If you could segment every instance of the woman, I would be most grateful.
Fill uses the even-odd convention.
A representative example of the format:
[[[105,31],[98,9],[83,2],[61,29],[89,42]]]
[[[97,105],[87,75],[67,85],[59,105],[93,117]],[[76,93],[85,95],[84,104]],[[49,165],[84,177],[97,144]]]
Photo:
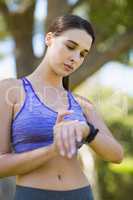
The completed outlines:
[[[68,76],[79,68],[90,50],[95,38],[91,24],[87,21],[76,15],[65,15],[56,18],[50,27],[45,39],[45,43],[47,47],[46,53],[42,61],[35,71],[29,75],[20,79],[6,79],[0,82],[0,93],[3,94],[0,98],[0,154],[0,177],[16,176],[16,187],[15,200],[46,200],[75,200],[93,200],[91,187],[80,166],[77,156],[78,150],[85,141],[94,151],[104,159],[116,163],[120,163],[123,157],[123,150],[120,144],[114,138],[100,117],[94,109],[93,105],[88,102],[85,98],[73,94],[64,88],[62,83],[63,77]]]

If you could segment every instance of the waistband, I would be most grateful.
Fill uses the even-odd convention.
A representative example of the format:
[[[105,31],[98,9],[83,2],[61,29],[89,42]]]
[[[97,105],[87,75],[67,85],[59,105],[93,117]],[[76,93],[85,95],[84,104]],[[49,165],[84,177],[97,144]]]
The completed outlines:
[[[24,186],[16,185],[16,189],[15,198],[14,200],[33,200],[94,200],[92,191],[90,185],[79,188],[67,190],[59,190],[43,189],[30,187]]]
[[[86,190],[91,189],[91,185],[84,186],[79,188],[66,190],[60,190],[46,189],[36,188],[28,186],[16,185],[16,190],[19,189],[31,190],[38,191],[42,192],[45,191],[52,193],[56,192],[54,193],[58,192],[62,193],[66,192],[64,193],[74,192],[78,191],[78,192],[82,190]]]

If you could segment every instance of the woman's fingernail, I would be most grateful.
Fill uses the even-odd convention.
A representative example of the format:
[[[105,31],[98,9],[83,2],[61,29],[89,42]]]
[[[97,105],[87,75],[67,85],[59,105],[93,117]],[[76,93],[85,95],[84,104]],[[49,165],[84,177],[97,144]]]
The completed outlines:
[[[59,153],[63,156],[66,154],[64,153],[66,152],[62,151]]]

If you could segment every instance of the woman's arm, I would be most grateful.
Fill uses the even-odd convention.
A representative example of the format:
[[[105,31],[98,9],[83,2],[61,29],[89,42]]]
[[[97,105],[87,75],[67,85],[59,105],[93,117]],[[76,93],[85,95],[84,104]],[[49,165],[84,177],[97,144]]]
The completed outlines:
[[[10,176],[14,176],[20,174],[25,174],[30,172],[42,166],[46,162],[55,156],[56,156],[56,152],[54,147],[55,146],[51,145],[47,147],[42,147],[31,151],[17,154],[18,153],[6,153],[0,154],[0,178],[2,178]]]
[[[10,136],[11,130],[10,130],[12,118],[13,109],[13,105],[15,102],[15,96],[16,92],[12,89],[18,87],[17,82],[17,80],[13,79],[6,79],[2,81],[0,81],[0,178],[6,177],[9,176],[14,176],[14,175],[27,173],[38,168],[50,159],[57,155],[56,154],[56,153],[54,145],[51,145],[47,147],[43,147],[38,149],[27,152],[16,154],[18,153],[12,153],[11,151]]]
[[[89,145],[98,155],[102,157],[102,159],[116,163],[121,163],[121,160],[122,162],[124,152],[122,147],[120,143],[118,143],[116,139],[113,136],[108,128],[105,124],[102,118],[98,112],[95,109],[92,103],[87,100],[86,98],[79,95],[75,95],[75,97],[78,102],[82,108],[88,122],[92,123],[94,126],[100,130],[93,141],[90,143],[89,144]]]

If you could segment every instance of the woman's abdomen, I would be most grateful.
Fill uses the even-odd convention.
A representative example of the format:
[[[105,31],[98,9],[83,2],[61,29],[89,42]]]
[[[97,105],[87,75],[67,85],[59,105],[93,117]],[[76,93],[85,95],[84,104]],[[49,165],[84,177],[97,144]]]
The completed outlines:
[[[64,158],[60,156],[58,156],[44,164],[43,166],[27,174],[22,175],[18,175],[16,178],[16,184],[19,185],[35,187],[35,188],[48,189],[65,190],[79,188],[83,186],[89,185],[89,183],[87,179],[80,166],[79,162],[76,157],[76,156],[73,158],[72,159]]]

